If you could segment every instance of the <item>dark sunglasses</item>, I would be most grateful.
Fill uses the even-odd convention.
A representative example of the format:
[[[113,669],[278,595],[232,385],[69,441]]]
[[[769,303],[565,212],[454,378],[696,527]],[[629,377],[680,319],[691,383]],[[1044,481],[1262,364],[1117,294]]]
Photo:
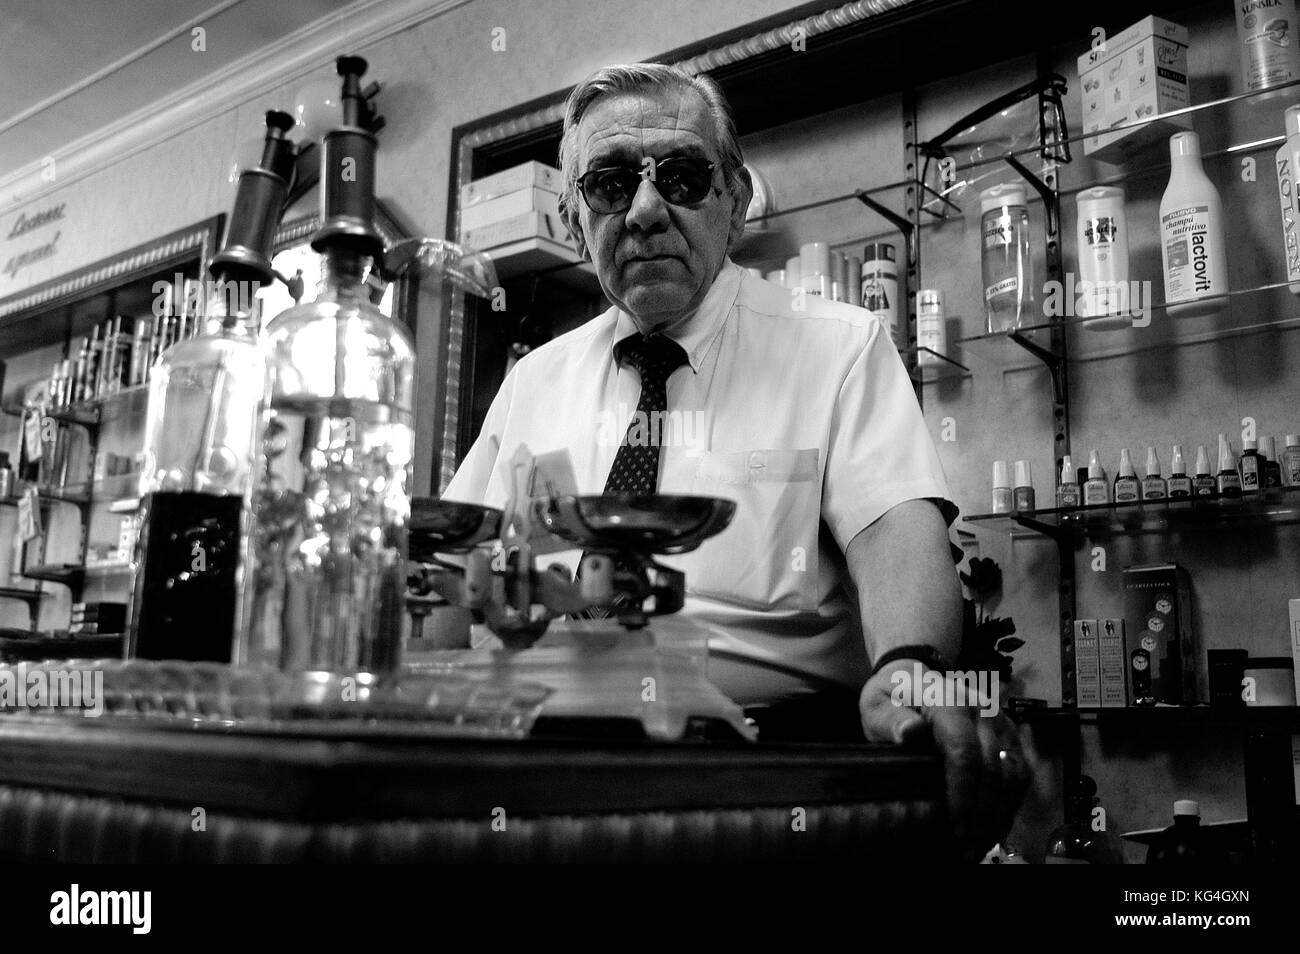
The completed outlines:
[[[643,178],[649,178],[665,201],[675,205],[688,205],[702,201],[709,193],[716,164],[703,158],[684,157],[667,159],[654,165],[650,173],[627,167],[610,167],[593,170],[577,178],[577,185],[589,208],[597,214],[612,214],[622,212],[629,208]]]

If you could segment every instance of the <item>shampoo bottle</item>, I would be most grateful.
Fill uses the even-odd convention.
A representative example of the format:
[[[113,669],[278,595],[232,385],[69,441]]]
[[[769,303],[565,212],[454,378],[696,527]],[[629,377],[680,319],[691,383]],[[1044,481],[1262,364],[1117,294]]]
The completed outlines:
[[[1124,447],[1121,451],[1120,464],[1114,487],[1114,500],[1116,504],[1137,502],[1140,498],[1140,484],[1135,474],[1128,449]]]
[[[1297,187],[1298,164],[1300,160],[1300,106],[1290,106],[1285,111],[1286,142],[1275,153],[1275,166],[1278,184],[1283,234],[1283,253],[1289,288],[1293,294],[1300,295],[1300,199]]]
[[[1170,138],[1171,176],[1160,204],[1160,225],[1165,297],[1170,316],[1185,318],[1217,313],[1226,305],[1227,280],[1226,247],[1223,230],[1222,205],[1219,193],[1202,168],[1199,136],[1194,131],[1176,133]]]
[[[1297,49],[1297,13],[1294,0],[1236,0],[1236,11],[1238,42],[1240,46],[1242,75],[1245,88],[1249,91],[1263,90],[1289,83],[1300,78],[1300,53]]]

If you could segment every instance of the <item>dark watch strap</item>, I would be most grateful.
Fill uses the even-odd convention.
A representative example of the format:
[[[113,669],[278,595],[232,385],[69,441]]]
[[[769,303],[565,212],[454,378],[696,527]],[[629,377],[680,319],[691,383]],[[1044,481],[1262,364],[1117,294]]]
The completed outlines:
[[[921,644],[896,647],[887,651],[876,660],[869,678],[873,677],[886,666],[900,659],[910,659],[922,662],[928,669],[943,672],[949,671],[950,667],[942,655],[932,646]]]

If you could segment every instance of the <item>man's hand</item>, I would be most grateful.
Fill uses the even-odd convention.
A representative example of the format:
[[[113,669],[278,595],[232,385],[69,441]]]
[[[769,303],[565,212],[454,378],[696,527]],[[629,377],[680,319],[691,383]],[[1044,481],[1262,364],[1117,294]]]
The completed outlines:
[[[894,673],[902,671],[911,680],[916,667],[925,668],[914,660],[900,659],[882,669],[865,684],[860,696],[860,710],[867,741],[917,747],[933,741],[943,757],[950,817],[964,857],[976,862],[1008,833],[1037,762],[1031,740],[1005,714],[982,715],[979,706],[907,706],[896,703]]]

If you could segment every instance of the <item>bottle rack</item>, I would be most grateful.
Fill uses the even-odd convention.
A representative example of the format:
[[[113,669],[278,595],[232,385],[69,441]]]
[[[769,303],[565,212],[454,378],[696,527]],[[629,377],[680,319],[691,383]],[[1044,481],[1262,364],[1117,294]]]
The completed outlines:
[[[1196,731],[1213,727],[1242,731],[1247,805],[1257,858],[1281,858],[1298,840],[1291,770],[1290,737],[1300,731],[1300,708],[1129,707],[1079,710],[1075,690],[1073,626],[1075,607],[1075,553],[1085,539],[1217,530],[1229,525],[1284,526],[1300,523],[1300,488],[1277,488],[1245,496],[1039,509],[1033,513],[977,514],[963,518],[980,531],[1051,540],[1057,550],[1062,704],[1059,708],[1024,710],[1023,719],[1050,726],[1060,734],[1065,792],[1082,776],[1082,724],[1128,732],[1147,730]],[[1088,318],[1041,320],[1012,331],[960,337],[955,344],[976,359],[970,362],[975,373],[1041,363],[1051,374],[1055,461],[1070,453],[1068,376],[1071,364],[1104,357],[1193,344],[1300,326],[1300,314],[1282,315],[1263,320],[1234,318],[1232,307],[1210,317],[1165,322],[1159,333],[1138,328],[1094,333],[1085,326]],[[1000,162],[1012,167],[1030,184],[1043,204],[1047,230],[1047,279],[1062,282],[1059,190],[1054,161],[1068,161],[1068,146],[1087,137],[1070,137],[1063,127],[1051,143],[1041,138],[1038,146],[972,162],[961,168],[964,171]],[[1134,128],[1177,115],[1191,115],[1264,95],[1263,92],[1235,95],[1157,115],[1123,128]],[[1227,294],[1234,301],[1290,287],[1287,282],[1272,282],[1230,290]],[[1276,147],[1285,137],[1267,138],[1215,154],[1245,155]],[[1091,184],[1111,184],[1159,172],[1158,163]],[[1036,153],[1049,162],[1041,181],[1020,160]],[[1163,303],[1149,303],[1149,315],[1161,314],[1168,307]],[[1066,149],[1065,160],[1048,152],[1049,145]],[[943,156],[938,141],[926,153]],[[953,126],[955,130],[971,125],[970,117]],[[1073,809],[1065,803],[1067,821]]]
[[[32,630],[36,628],[39,602],[47,596],[42,584],[55,583],[69,587],[74,603],[80,599],[88,576],[126,567],[112,564],[87,566],[90,520],[90,511],[105,488],[113,488],[135,496],[130,484],[139,474],[117,474],[70,484],[61,489],[37,487],[37,496],[44,508],[57,504],[73,505],[78,509],[80,523],[77,561],[71,564],[45,564],[26,568],[21,576],[37,582],[36,589],[0,588],[0,596],[27,601]],[[109,409],[137,400],[149,391],[146,383],[129,387],[89,400],[47,411],[46,416],[62,424],[74,425],[85,429],[88,436],[87,453],[92,466],[97,454],[99,431]],[[20,417],[25,413],[23,409],[6,406],[0,409],[4,413]],[[18,506],[18,497],[0,500],[0,506]]]
[[[1081,507],[1040,509],[1033,513],[985,514],[963,516],[965,520],[987,529],[1025,536],[1065,537],[1070,540],[1165,532],[1200,527],[1219,528],[1228,523],[1239,523],[1282,525],[1300,523],[1300,487],[1283,487],[1245,496],[1146,501],[1134,503],[1086,505]]]

